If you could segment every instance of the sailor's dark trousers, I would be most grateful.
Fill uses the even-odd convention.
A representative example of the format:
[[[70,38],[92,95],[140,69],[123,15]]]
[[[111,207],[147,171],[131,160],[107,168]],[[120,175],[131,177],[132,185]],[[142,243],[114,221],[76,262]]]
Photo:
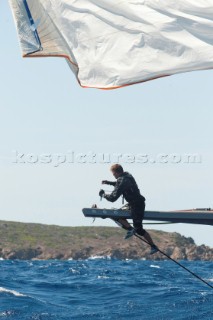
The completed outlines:
[[[146,231],[143,228],[142,221],[144,217],[145,203],[144,198],[142,198],[135,202],[129,203],[130,207],[131,214],[133,219],[133,226],[134,228],[137,233],[138,234],[142,236],[144,235]]]

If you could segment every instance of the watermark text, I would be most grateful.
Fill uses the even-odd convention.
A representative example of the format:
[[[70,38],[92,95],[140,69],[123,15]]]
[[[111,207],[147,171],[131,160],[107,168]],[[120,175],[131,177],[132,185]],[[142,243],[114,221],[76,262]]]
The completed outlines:
[[[100,164],[121,163],[132,164],[136,163],[141,164],[182,164],[197,164],[202,163],[202,158],[200,154],[196,153],[186,153],[182,154],[178,153],[160,153],[153,155],[145,153],[103,153],[91,151],[85,152],[80,152],[68,151],[65,153],[43,153],[39,154],[33,153],[25,153],[14,150],[12,153],[12,162],[18,164],[33,164],[31,165],[40,164],[50,164],[55,167],[58,167],[64,164]]]

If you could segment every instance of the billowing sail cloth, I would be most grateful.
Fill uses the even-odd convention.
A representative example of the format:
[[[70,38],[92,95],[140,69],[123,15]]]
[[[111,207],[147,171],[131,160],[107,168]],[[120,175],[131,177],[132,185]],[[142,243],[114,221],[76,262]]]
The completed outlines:
[[[22,51],[24,57],[34,57],[55,56],[64,57],[75,74],[81,86],[110,89],[187,71],[208,69],[213,68],[213,0],[82,0],[9,0],[10,2],[17,28]]]

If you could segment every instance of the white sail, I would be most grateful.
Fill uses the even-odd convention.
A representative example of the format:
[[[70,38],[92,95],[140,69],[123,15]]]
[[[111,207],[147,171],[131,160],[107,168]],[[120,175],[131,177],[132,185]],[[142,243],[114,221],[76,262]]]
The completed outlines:
[[[43,56],[57,56],[66,58],[71,68],[75,74],[81,86],[109,89],[119,87],[178,73],[213,68],[213,0],[121,0],[9,0],[13,13],[17,28],[22,51],[24,57]]]

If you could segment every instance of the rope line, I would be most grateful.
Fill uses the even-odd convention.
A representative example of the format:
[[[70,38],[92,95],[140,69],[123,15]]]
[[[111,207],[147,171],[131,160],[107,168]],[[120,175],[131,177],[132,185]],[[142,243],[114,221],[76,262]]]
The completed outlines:
[[[213,289],[213,286],[211,285],[199,276],[187,268],[177,261],[172,258],[164,252],[162,251],[158,248],[159,252],[172,261],[182,268],[195,277],[199,280],[201,281],[212,289]],[[137,234],[133,234],[142,241],[151,246],[150,243],[145,240],[138,235]]]
[[[162,225],[173,224],[177,224],[180,222],[152,222],[154,223],[150,222],[144,223],[143,221],[143,225]],[[130,225],[132,225],[134,224],[129,222]]]

